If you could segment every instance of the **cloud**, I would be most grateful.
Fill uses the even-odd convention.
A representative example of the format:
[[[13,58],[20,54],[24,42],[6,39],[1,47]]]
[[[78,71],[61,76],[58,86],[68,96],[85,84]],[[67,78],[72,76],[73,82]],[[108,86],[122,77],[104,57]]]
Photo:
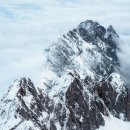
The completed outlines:
[[[40,73],[44,59],[43,51],[48,45],[54,41],[61,35],[74,28],[81,22],[87,19],[91,19],[98,22],[106,27],[109,25],[113,25],[116,30],[123,40],[128,43],[130,34],[130,7],[129,9],[130,1],[128,0],[125,1],[121,0],[49,0],[13,0],[7,1],[9,0],[0,1],[0,62],[1,60],[0,67],[0,77],[2,77],[0,80],[1,87],[3,91],[6,90],[13,80],[22,76],[30,76],[33,80],[35,79],[37,85],[38,79],[38,74],[40,77]],[[130,48],[129,49],[129,44],[127,44],[127,50],[125,51],[126,47],[121,47],[125,53],[124,57],[128,57]]]
[[[120,60],[121,66],[121,70],[124,77],[125,82],[130,86],[130,59],[129,61],[130,53],[130,36],[124,35],[119,36],[122,38],[120,39],[124,39],[123,40],[120,45],[121,46],[119,46],[121,50],[120,51],[118,54]]]

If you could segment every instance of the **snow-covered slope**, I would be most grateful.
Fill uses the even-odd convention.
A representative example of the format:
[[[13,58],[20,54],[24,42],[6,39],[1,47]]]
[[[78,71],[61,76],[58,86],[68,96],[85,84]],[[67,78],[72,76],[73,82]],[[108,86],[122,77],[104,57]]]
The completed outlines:
[[[105,126],[102,126],[98,129],[96,130],[130,130],[130,122],[124,122],[123,120],[116,118],[111,115],[108,119],[108,117],[104,117],[105,122]]]
[[[34,89],[35,91],[35,88],[32,89],[33,85],[29,78],[27,81],[25,78],[23,78],[19,81],[17,80],[10,86],[8,91],[6,95],[5,94],[2,100],[1,99],[0,110],[0,130],[15,130],[13,129],[22,130],[28,130],[32,128],[32,127],[36,130],[40,130],[37,127],[36,128],[32,122],[33,121],[28,120],[28,114],[27,116],[26,111],[29,115],[29,111],[24,110],[25,105],[26,103],[26,107],[28,107],[30,109],[31,104],[34,103],[33,98],[34,98],[32,93],[28,89],[30,88],[32,90]],[[20,113],[19,114],[20,110],[23,117],[19,115]],[[24,97],[25,93],[27,95]],[[17,127],[18,125],[18,129]]]
[[[17,81],[11,86],[6,94],[1,101],[0,108],[0,128],[4,130],[49,130],[94,130],[100,128],[101,130],[106,127],[100,127],[107,125],[109,117],[114,117],[111,119],[122,119],[125,121],[130,121],[130,90],[125,84],[120,74],[120,65],[117,54],[118,49],[118,45],[121,40],[111,25],[106,29],[102,26],[97,23],[89,20],[83,22],[76,28],[61,37],[55,42],[46,50],[46,62],[45,66],[43,70],[42,85],[38,87],[35,87],[30,79],[23,78],[19,81]]]

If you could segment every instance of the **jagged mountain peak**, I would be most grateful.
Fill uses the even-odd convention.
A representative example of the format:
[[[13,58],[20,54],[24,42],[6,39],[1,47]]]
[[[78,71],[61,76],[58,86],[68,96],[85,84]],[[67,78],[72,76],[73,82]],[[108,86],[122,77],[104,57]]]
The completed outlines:
[[[19,80],[15,80],[13,84],[9,87],[8,91],[4,96],[1,101],[0,108],[0,129],[3,130],[31,130],[39,130],[31,120],[29,120],[29,118],[33,112],[31,113],[32,110],[31,109],[33,105],[31,105],[36,103],[36,99],[35,99],[38,95],[36,88],[35,89],[34,85],[29,78],[22,78]]]
[[[102,26],[97,23],[90,20],[86,20],[88,21],[83,22],[75,29],[71,31],[61,37],[48,48],[46,54],[47,52],[47,67],[50,70],[54,71],[58,76],[62,76],[63,75],[69,71],[73,70],[77,71],[80,75],[81,77],[85,77],[87,75],[91,76],[93,79],[96,75],[92,72],[96,72],[97,77],[101,80],[104,76],[106,77],[113,72],[116,67],[116,70],[119,66],[119,62],[117,54],[117,49],[118,49],[117,45],[117,41],[120,41],[119,37],[116,36],[116,32],[110,26],[110,29],[106,29]],[[108,30],[107,32],[105,31]]]
[[[91,20],[87,20],[79,24],[78,28],[77,26],[77,31],[78,31],[81,37],[83,37],[84,40],[88,42],[92,42],[92,44],[95,40],[100,39],[105,42],[111,45],[112,42],[113,46],[112,44],[113,48],[115,45],[117,48],[117,44],[116,41],[114,42],[111,41],[118,40],[119,38],[119,37],[116,32],[114,28],[113,28],[111,24],[108,28],[106,28],[104,27],[97,22],[95,22]]]
[[[117,34],[115,30],[111,24],[108,28],[106,28],[104,27],[97,22],[95,22],[91,20],[87,20],[83,22],[82,22],[78,25],[77,29],[82,28],[86,30],[87,30],[91,31],[89,30],[97,31],[99,34],[99,32],[103,34],[107,33],[107,32],[111,33],[110,32],[114,34]]]
[[[112,115],[118,118],[122,118],[127,121],[130,120],[130,108],[129,104],[130,100],[130,90],[125,84],[123,80],[120,75],[119,67],[119,62],[117,54],[118,46],[118,42],[121,40],[111,25],[106,29],[98,23],[91,20],[86,20],[88,21],[83,22],[76,28],[70,31],[66,34],[61,37],[49,47],[46,51],[46,62],[43,70],[42,85],[36,88],[30,79],[22,78],[21,80],[17,80],[9,89],[8,93],[5,95],[1,101],[0,112],[0,129],[5,130],[95,130],[101,126],[99,125],[105,125],[104,117]],[[12,121],[14,122],[12,125]]]
[[[108,32],[112,34],[116,34],[117,35],[116,31],[115,30],[111,24],[107,29],[107,33]]]
[[[94,27],[98,27],[99,25],[100,24],[91,20],[87,20],[85,21],[80,23],[78,27],[79,28],[83,28],[87,30],[90,29],[94,29]]]
[[[102,34],[105,34],[106,33],[106,29],[97,22],[95,22],[91,20],[87,20],[85,21],[80,23],[78,27],[76,28],[80,29],[84,29],[88,31],[91,31],[89,30],[94,31],[102,31]]]
[[[7,97],[7,99],[11,100],[15,99],[18,95],[21,96],[26,96],[27,95],[27,91],[28,91],[30,87],[33,88],[35,88],[31,80],[31,79],[23,77],[24,78],[22,78],[19,80],[15,80],[13,84],[9,87],[8,91],[4,96],[2,100],[3,102],[4,97]]]

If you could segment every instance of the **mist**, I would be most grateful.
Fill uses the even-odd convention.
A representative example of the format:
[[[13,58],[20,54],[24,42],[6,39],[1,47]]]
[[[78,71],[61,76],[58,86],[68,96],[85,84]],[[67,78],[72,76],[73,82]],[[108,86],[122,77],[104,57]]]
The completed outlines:
[[[121,36],[120,35],[121,39],[123,39],[119,45],[120,51],[118,53],[119,58],[120,62],[122,75],[125,81],[125,82],[129,87],[130,85],[130,37],[128,36]]]

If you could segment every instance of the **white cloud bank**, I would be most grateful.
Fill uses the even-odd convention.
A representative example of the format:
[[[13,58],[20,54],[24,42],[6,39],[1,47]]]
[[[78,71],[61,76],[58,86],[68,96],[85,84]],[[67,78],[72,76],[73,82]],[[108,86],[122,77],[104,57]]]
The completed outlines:
[[[129,59],[130,53],[130,19],[130,0],[70,0],[0,0],[0,78],[1,91],[0,94],[1,95],[6,91],[8,87],[14,79],[19,78],[24,76],[32,78],[37,84],[39,79],[44,57],[43,52],[46,47],[59,36],[65,33],[69,30],[74,28],[81,22],[87,19],[91,19],[98,22],[106,27],[111,24],[113,25],[117,32],[125,43],[122,43],[122,48],[126,55],[122,54],[122,59],[125,59],[125,66],[124,67],[130,75]]]

